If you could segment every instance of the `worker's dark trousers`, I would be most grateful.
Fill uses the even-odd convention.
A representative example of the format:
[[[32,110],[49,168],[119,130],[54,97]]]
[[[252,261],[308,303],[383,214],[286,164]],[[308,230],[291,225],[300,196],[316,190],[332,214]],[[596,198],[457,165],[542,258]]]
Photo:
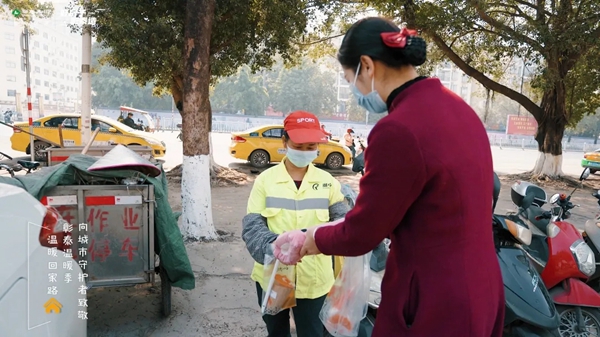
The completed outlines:
[[[297,304],[296,307],[292,308],[298,337],[327,337],[329,334],[324,335],[324,327],[319,317],[320,311],[324,303],[326,295],[316,299],[296,299]],[[275,315],[263,315],[263,319],[266,324],[268,333],[268,337],[291,337],[290,328],[290,308]],[[263,290],[259,283],[256,283],[259,307],[261,306]]]

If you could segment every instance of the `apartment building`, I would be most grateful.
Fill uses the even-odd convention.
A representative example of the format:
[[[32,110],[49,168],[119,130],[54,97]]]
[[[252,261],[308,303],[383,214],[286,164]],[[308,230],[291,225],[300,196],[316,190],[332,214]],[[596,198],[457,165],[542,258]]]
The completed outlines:
[[[439,78],[442,84],[460,96],[464,101],[471,105],[472,87],[472,82],[468,76],[463,73],[460,69],[450,62],[444,62],[436,67],[433,75]]]
[[[67,25],[70,21],[69,14],[55,3],[55,16],[50,19],[38,20],[30,26],[33,31],[29,39],[30,51],[32,99],[35,111],[41,105],[50,107],[54,106],[53,110],[72,109],[79,96],[80,91],[81,45],[81,35],[71,33]],[[26,111],[26,74],[22,67],[21,36],[23,29],[22,23],[9,17],[9,19],[0,20],[0,52],[0,83],[0,108],[16,108],[16,101],[19,97],[23,106],[15,110]]]

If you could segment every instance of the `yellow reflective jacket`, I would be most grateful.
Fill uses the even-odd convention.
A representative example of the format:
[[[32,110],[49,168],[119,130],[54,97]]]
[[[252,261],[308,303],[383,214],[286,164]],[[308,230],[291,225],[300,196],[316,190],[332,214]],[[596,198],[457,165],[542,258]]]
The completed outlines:
[[[345,200],[341,190],[341,184],[326,171],[319,169],[310,164],[299,190],[285,168],[284,162],[281,163],[263,172],[256,178],[248,203],[247,213],[260,214],[267,219],[268,228],[277,235],[287,231],[309,227],[330,221],[329,206]],[[332,264],[332,257],[322,255],[305,256],[296,267],[296,298],[303,299],[313,299],[321,297],[329,292],[334,282],[334,272]],[[250,277],[266,290],[268,280],[264,280],[263,265],[256,263]]]

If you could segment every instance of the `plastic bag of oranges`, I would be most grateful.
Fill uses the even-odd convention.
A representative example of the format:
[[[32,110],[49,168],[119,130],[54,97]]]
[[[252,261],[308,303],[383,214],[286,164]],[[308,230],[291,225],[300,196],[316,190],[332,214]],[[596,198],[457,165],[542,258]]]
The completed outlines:
[[[361,320],[366,316],[368,308],[368,303],[370,287],[370,253],[362,256],[345,258],[343,267],[326,299],[323,307],[320,312],[320,318],[328,332],[335,337],[354,337],[358,335]]]
[[[272,256],[266,254],[264,268],[264,276],[263,280],[268,280],[267,288],[263,292],[263,299],[261,309],[262,314],[275,315],[282,311],[296,306],[295,289],[295,266],[283,264]]]

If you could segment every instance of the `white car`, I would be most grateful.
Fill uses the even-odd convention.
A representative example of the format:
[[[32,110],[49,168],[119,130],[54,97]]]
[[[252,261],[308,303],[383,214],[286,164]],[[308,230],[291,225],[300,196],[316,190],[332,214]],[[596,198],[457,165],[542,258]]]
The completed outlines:
[[[63,221],[54,209],[47,208],[26,191],[16,186],[0,183],[0,336],[53,337],[85,337],[87,333],[87,304],[85,278],[80,282],[80,274],[84,273],[76,261],[59,249],[67,250],[59,243],[44,243],[57,237],[52,233],[63,233]],[[44,225],[44,233],[40,232]]]

